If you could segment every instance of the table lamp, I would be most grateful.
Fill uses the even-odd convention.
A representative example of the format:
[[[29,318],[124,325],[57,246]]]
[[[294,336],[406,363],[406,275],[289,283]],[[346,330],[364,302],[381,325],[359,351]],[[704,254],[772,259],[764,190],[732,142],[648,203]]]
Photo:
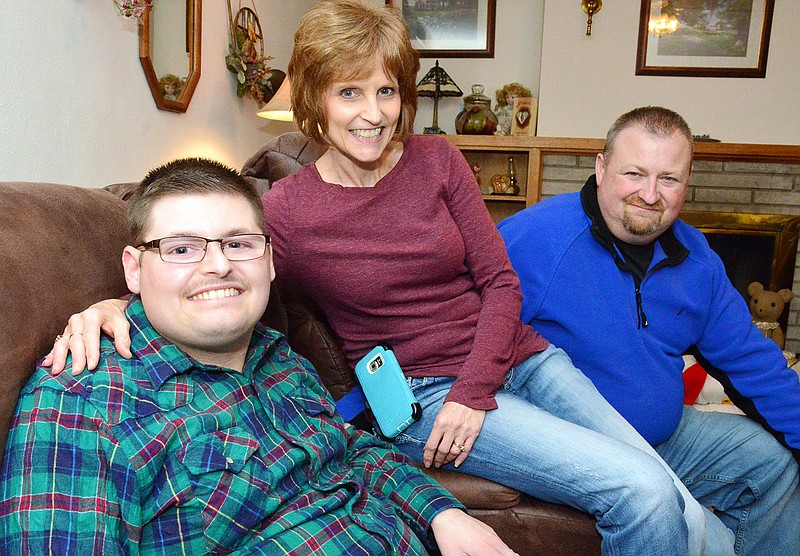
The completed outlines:
[[[433,120],[431,127],[425,127],[423,133],[428,134],[444,134],[445,132],[438,127],[438,103],[440,98],[445,97],[459,97],[463,95],[462,91],[439,64],[437,59],[434,66],[430,69],[417,85],[417,95],[423,97],[432,97],[434,101]]]
[[[271,99],[257,113],[258,116],[268,119],[283,121],[293,121],[293,113],[291,105],[290,78],[287,76]]]

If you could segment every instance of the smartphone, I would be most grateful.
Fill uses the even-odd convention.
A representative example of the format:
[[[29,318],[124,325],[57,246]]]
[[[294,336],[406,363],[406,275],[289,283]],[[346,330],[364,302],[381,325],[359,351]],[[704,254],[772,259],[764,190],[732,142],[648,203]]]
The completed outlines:
[[[374,348],[356,364],[355,373],[363,391],[369,410],[373,413],[375,430],[385,439],[392,440],[410,425],[421,418],[422,412],[421,406],[416,400],[390,346],[382,342]]]

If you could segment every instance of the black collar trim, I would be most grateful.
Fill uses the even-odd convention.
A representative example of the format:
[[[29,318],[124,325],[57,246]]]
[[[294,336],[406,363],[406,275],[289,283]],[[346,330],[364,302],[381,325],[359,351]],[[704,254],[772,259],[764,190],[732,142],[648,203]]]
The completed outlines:
[[[580,192],[581,201],[584,211],[591,222],[590,232],[600,244],[612,254],[618,267],[630,274],[630,270],[625,262],[619,255],[614,245],[614,237],[611,233],[601,213],[597,196],[597,188],[596,175],[591,175]],[[681,263],[688,257],[689,251],[675,236],[672,226],[656,239],[667,257],[651,270],[666,266],[673,266]]]

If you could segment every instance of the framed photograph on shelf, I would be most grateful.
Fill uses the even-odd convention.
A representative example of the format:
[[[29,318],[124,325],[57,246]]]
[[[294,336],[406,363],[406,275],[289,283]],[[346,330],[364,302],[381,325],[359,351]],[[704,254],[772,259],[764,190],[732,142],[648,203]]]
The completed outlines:
[[[511,136],[535,136],[536,130],[538,111],[538,98],[524,97],[518,97],[514,99],[512,124],[511,131]]]
[[[642,0],[637,55],[636,75],[765,78],[770,33],[775,0]]]
[[[386,0],[385,4],[397,6],[401,11],[408,26],[412,44],[418,51],[421,57],[430,58],[462,57],[467,58],[494,58],[496,0],[464,0],[452,1],[430,0]]]

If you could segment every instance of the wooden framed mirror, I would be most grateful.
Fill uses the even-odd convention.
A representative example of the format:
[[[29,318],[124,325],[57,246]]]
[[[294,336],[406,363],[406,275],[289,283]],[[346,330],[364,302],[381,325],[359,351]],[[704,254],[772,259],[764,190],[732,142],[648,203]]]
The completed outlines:
[[[201,0],[188,0],[183,1],[170,0],[156,3],[152,10],[143,14],[139,28],[139,55],[141,64],[154,100],[158,109],[182,113],[187,110],[201,73]]]

